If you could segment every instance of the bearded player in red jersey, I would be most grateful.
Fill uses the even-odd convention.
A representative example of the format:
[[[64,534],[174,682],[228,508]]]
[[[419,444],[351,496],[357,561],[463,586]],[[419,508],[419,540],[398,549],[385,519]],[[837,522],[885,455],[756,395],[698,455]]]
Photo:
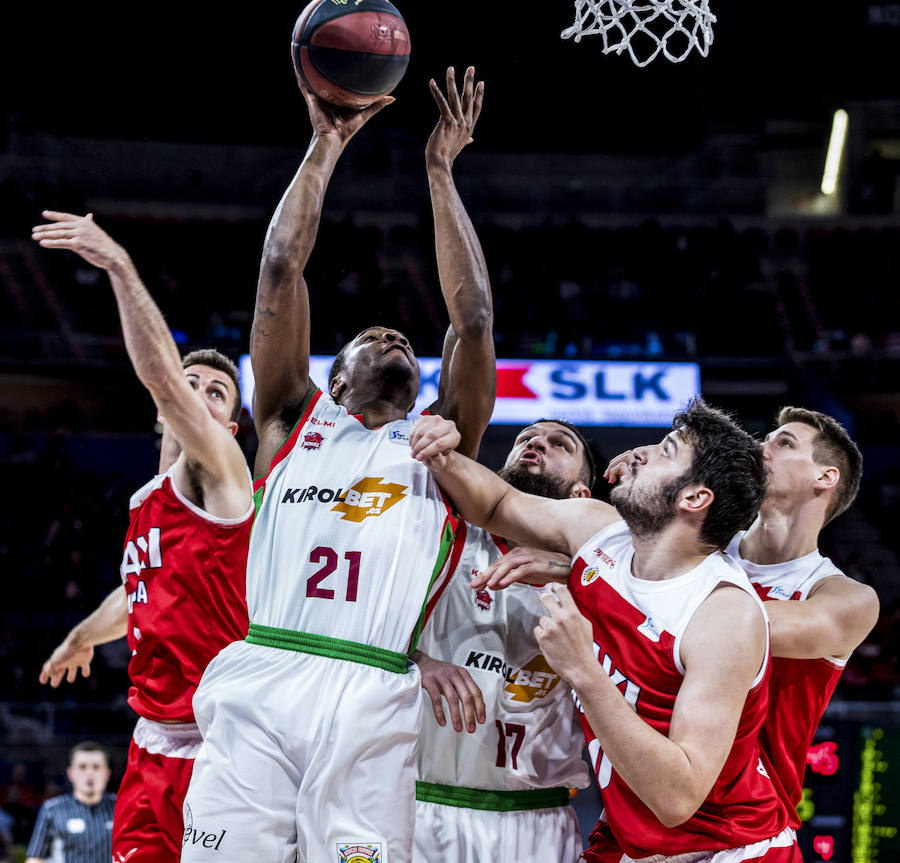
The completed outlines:
[[[633,461],[611,497],[616,507],[594,500],[548,500],[518,492],[485,469],[451,451],[458,437],[451,423],[434,416],[420,419],[411,439],[413,456],[427,464],[466,520],[523,543],[572,555],[573,565],[568,588],[556,585],[541,599],[547,612],[534,631],[546,660],[573,687],[605,806],[584,859],[602,861],[703,855],[704,863],[800,861],[785,805],[762,763],[758,739],[768,706],[768,633],[764,608],[740,568],[721,552],[734,534],[756,516],[764,491],[765,473],[761,448],[726,415],[697,401],[674,419],[672,431],[657,445],[635,448]]]
[[[761,732],[761,742],[771,772],[790,807],[792,827],[801,826],[796,809],[801,800],[807,758],[817,727],[850,655],[878,621],[879,603],[874,589],[845,576],[837,566],[818,552],[818,536],[824,525],[848,509],[858,493],[863,457],[845,429],[831,416],[797,407],[785,407],[778,413],[777,428],[768,435],[762,447],[768,474],[767,491],[757,519],[748,530],[737,533],[726,551],[741,565],[765,604],[770,621],[773,668],[769,714]],[[633,457],[626,452],[612,461],[604,475],[613,483]]]
[[[33,228],[33,237],[45,248],[69,249],[108,273],[117,302],[127,350],[138,376],[152,396],[165,426],[162,466],[171,466],[133,495],[121,571],[125,590],[117,590],[57,648],[42,670],[41,680],[56,686],[64,675],[73,681],[80,669],[87,674],[94,645],[126,634],[131,651],[129,705],[139,714],[116,804],[112,840],[113,860],[119,863],[170,863],[179,859],[183,838],[182,805],[201,740],[192,711],[192,696],[207,664],[223,646],[246,636],[248,624],[245,594],[245,569],[253,511],[251,481],[244,456],[234,437],[241,405],[236,368],[227,358],[213,350],[195,351],[182,361],[165,321],[140,279],[126,251],[88,217],[44,211],[48,223]]]

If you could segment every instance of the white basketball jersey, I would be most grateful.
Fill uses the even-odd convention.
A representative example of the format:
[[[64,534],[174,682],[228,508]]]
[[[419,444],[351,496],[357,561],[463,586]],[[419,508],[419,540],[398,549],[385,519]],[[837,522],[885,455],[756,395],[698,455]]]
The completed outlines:
[[[519,584],[500,591],[475,590],[468,585],[472,577],[502,554],[497,542],[486,531],[464,523],[459,530],[466,530],[465,545],[449,585],[429,617],[418,648],[433,658],[453,663],[468,670],[482,691],[486,707],[486,722],[473,733],[453,731],[452,725],[439,726],[427,701],[419,749],[419,780],[437,784],[503,791],[588,786],[588,769],[581,757],[584,742],[569,688],[541,655],[533,631],[544,611],[539,599],[542,588]]]
[[[250,542],[247,576],[248,607],[251,624],[353,642],[404,654],[414,646],[430,590],[439,591],[446,579],[456,520],[428,469],[410,457],[409,439],[412,423],[402,419],[371,430],[318,389],[283,446],[273,459],[268,474],[255,482],[256,517]]]

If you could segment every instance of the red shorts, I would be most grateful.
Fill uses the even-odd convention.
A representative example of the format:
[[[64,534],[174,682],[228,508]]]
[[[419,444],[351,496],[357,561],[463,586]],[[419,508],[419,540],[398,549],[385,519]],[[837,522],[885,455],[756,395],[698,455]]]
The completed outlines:
[[[117,794],[112,835],[112,863],[177,863],[180,858],[184,831],[182,809],[194,762],[193,758],[172,757],[145,750],[133,738],[129,748],[127,767]]]

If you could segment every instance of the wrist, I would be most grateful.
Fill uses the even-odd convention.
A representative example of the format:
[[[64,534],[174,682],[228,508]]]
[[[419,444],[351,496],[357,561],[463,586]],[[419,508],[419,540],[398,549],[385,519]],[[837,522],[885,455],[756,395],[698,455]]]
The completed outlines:
[[[124,277],[130,273],[134,272],[134,265],[127,251],[122,246],[116,246],[114,250],[110,254],[108,262],[105,268],[110,275],[115,275],[120,277]]]
[[[453,162],[451,159],[441,156],[426,156],[426,170],[429,178],[447,180],[452,179],[452,170]]]

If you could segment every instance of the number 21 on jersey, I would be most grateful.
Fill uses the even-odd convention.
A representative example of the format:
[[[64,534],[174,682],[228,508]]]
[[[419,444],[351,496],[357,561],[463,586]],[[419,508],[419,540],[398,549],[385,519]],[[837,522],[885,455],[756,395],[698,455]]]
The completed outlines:
[[[306,597],[335,600],[335,587],[326,587],[321,585],[339,568],[340,560],[338,553],[330,547],[318,546],[310,554],[309,561],[313,564],[321,564],[320,568],[306,580]],[[349,602],[356,602],[360,569],[361,552],[355,551],[348,551],[342,556],[347,565],[347,574],[346,589],[344,599]]]

